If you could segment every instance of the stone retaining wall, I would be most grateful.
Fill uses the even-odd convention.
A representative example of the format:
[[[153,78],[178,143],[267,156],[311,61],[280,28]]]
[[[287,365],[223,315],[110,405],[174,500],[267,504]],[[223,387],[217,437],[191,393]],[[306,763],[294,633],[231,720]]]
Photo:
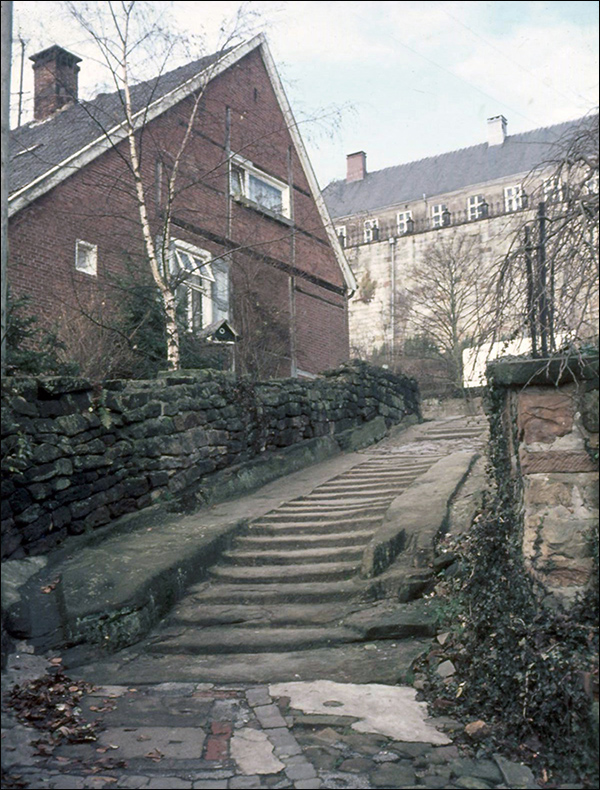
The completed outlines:
[[[2,556],[15,558],[47,552],[67,535],[92,530],[128,512],[194,492],[202,496],[202,484],[213,473],[278,448],[287,447],[307,439],[336,434],[381,416],[389,426],[419,412],[417,384],[411,379],[360,363],[349,363],[316,380],[287,379],[256,383],[216,371],[183,372],[152,381],[113,381],[98,385],[74,378],[4,379],[2,395]]]
[[[550,591],[565,601],[584,588],[593,569],[593,535],[598,525],[598,359],[594,360],[556,360],[549,366],[548,361],[500,361],[488,367],[493,387],[504,390],[503,425],[514,472],[522,478],[523,553],[527,568]]]

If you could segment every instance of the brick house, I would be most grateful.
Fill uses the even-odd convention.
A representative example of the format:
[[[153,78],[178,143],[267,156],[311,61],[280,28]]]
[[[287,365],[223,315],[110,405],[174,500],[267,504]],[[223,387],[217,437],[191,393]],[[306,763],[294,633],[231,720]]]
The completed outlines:
[[[404,354],[405,343],[414,341],[419,331],[419,319],[411,315],[410,292],[415,283],[414,273],[423,268],[428,252],[436,245],[445,252],[452,248],[472,251],[473,259],[468,275],[489,283],[525,218],[532,218],[539,202],[554,203],[560,200],[566,185],[556,183],[550,162],[558,147],[573,131],[587,124],[593,131],[596,116],[513,135],[507,135],[507,122],[503,115],[488,119],[487,141],[477,145],[373,172],[367,172],[365,151],[347,155],[347,178],[329,183],[323,193],[339,238],[358,283],[357,295],[350,303],[349,314],[351,351],[358,355],[392,363]],[[589,189],[597,191],[597,170],[590,175]],[[590,333],[597,322],[597,310],[590,323]]]
[[[224,53],[203,58],[133,87],[132,94],[142,161],[141,168],[153,232],[159,232],[164,216],[166,180],[199,90],[203,91],[200,106],[180,167],[172,207],[172,229],[169,241],[169,268],[183,274],[178,291],[186,340],[226,321],[237,332],[236,367],[263,376],[312,376],[348,358],[347,301],[356,284],[333,228],[265,39],[261,35]],[[134,284],[150,282],[132,177],[129,172],[119,93],[100,94],[90,102],[77,101],[77,81],[80,59],[55,45],[33,56],[35,82],[34,121],[15,129],[11,136],[11,177],[8,276],[12,297],[29,296],[31,309],[43,326],[56,329],[72,356],[80,360],[99,350],[105,363],[114,352],[110,331],[125,301],[135,294]]]

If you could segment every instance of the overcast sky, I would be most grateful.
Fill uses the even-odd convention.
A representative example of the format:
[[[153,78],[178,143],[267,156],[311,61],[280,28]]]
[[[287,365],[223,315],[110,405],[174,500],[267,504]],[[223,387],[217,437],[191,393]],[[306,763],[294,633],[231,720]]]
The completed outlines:
[[[598,106],[598,2],[587,2],[460,2],[251,2],[244,5],[257,15],[248,17],[248,32],[265,31],[297,119],[320,118],[301,127],[321,187],[345,174],[345,154],[365,149],[368,169],[372,171],[486,141],[486,118],[502,113],[508,120],[508,134],[512,134],[581,117]],[[83,34],[66,16],[63,2],[14,2],[14,38],[21,36],[27,41],[26,56],[56,43],[82,57],[79,94],[88,99],[107,78],[93,60],[93,52]],[[172,14],[181,28],[203,37],[207,50],[218,50],[221,23],[231,19],[241,4],[237,2],[186,2],[150,3]],[[26,59],[24,89],[24,121],[31,119],[31,63]],[[13,108],[17,103],[20,46],[17,39],[13,52]]]

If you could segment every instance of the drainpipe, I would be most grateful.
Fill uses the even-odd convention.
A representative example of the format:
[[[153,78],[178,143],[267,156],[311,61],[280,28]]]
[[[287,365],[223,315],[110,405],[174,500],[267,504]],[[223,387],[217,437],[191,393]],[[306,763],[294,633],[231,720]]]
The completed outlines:
[[[390,320],[391,324],[390,329],[390,360],[393,364],[395,360],[395,343],[396,339],[395,334],[395,301],[396,279],[396,267],[395,262],[396,238],[392,236],[389,238],[390,252],[390,284],[391,289],[390,302]]]

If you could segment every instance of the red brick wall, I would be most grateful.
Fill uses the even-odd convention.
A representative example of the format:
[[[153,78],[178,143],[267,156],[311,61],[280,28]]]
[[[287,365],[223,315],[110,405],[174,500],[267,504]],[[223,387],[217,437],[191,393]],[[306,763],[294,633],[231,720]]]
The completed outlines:
[[[239,314],[236,291],[247,280],[249,266],[267,315],[289,316],[289,278],[293,275],[309,292],[318,291],[333,305],[298,294],[297,350],[299,367],[314,372],[337,364],[348,357],[348,341],[343,277],[330,246],[314,201],[308,195],[309,187],[258,51],[253,52],[209,84],[180,170],[172,236],[186,240],[219,255],[234,247],[232,274],[234,317]],[[148,276],[132,182],[122,157],[116,151],[108,151],[11,219],[9,283],[14,296],[29,294],[42,324],[55,327],[82,309],[103,320],[119,302],[123,281],[129,277],[127,261],[142,276]],[[230,110],[232,150],[252,161],[255,166],[287,183],[291,163],[295,228],[232,201],[230,242],[228,237],[225,146],[227,106]],[[153,222],[158,233],[160,225],[157,160],[161,160],[166,173],[182,139],[191,106],[191,97],[150,123],[142,135],[142,168]],[[75,243],[77,238],[98,245],[98,277],[75,271]],[[288,349],[282,354],[280,336],[273,353],[278,356],[277,372],[290,374],[292,333],[288,331]],[[319,338],[318,345],[303,325],[306,320]],[[161,180],[163,206],[166,178]],[[126,156],[126,142],[119,147]]]

